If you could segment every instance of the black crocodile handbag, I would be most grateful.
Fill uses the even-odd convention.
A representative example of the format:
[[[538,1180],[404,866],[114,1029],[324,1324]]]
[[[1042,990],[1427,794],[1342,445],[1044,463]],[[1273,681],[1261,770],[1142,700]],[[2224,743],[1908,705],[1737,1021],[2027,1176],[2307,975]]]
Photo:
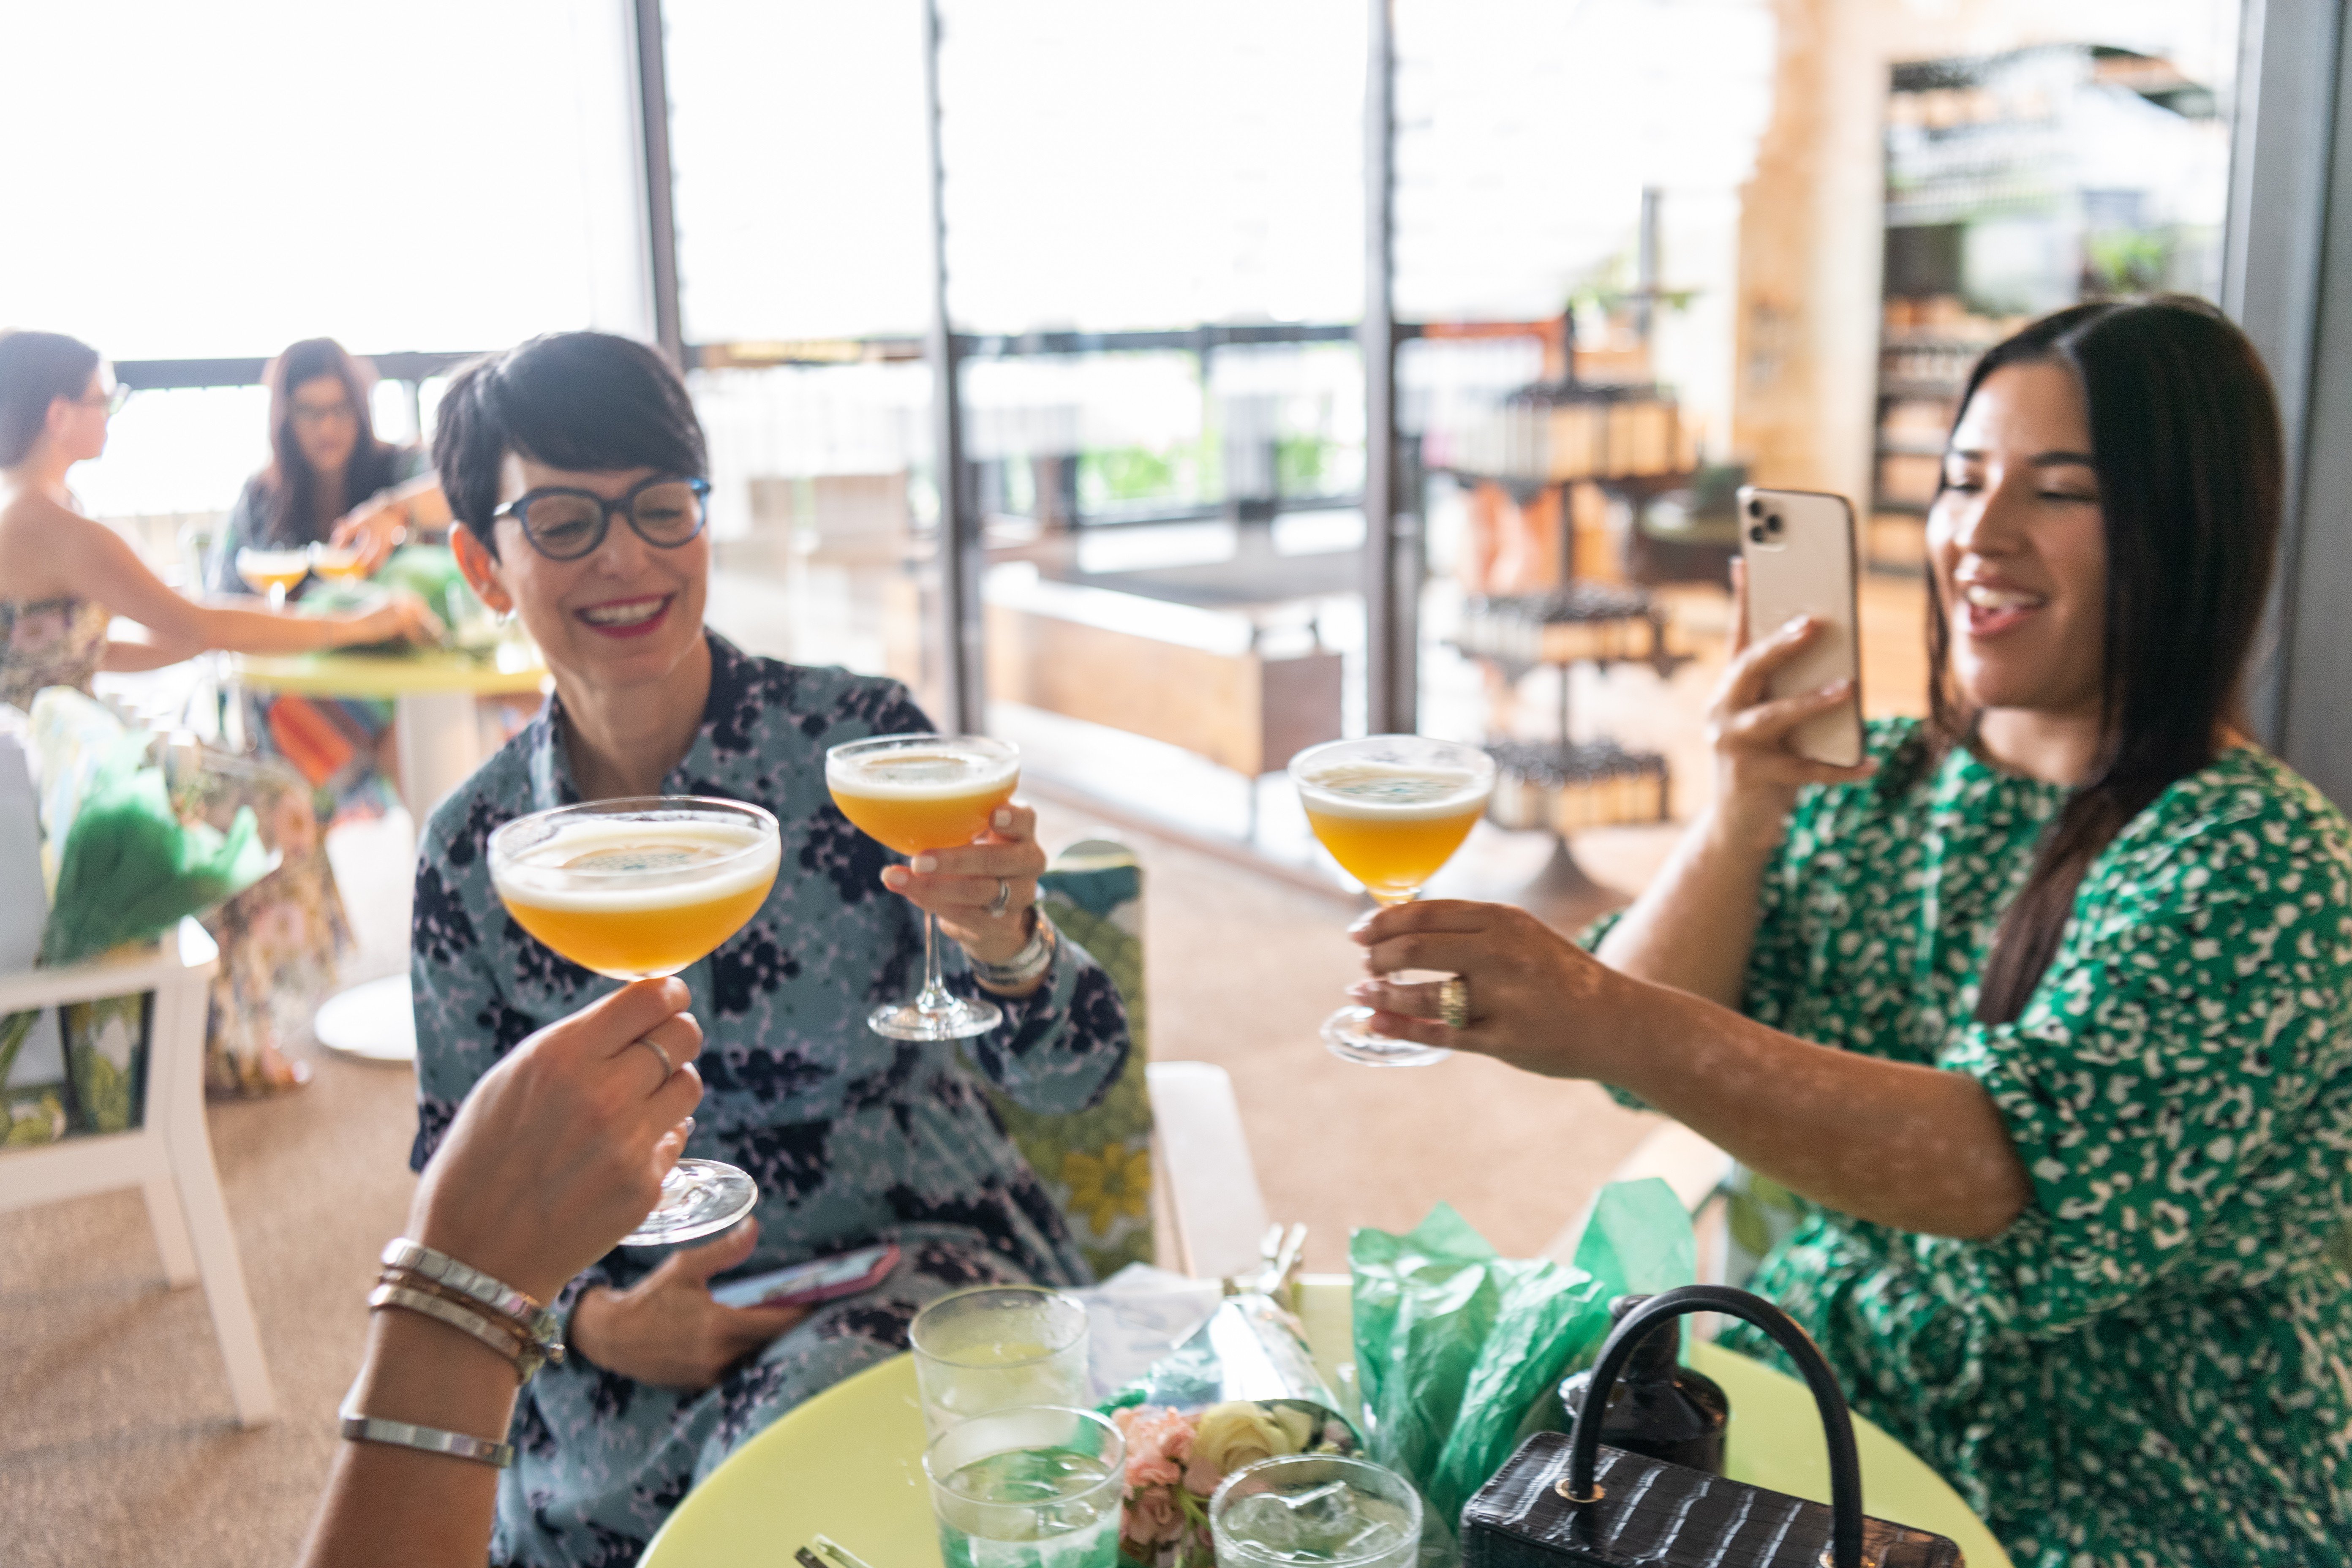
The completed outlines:
[[[1563,1563],[1648,1568],[1962,1568],[1963,1555],[1948,1538],[1864,1516],[1852,1421],[1841,1392],[1816,1346],[1797,1324],[1762,1297],[1724,1287],[1691,1285],[1654,1295],[1620,1321],[1601,1350],[1573,1431],[1531,1436],[1465,1506],[1461,1520],[1464,1568],[1555,1568]],[[1654,1325],[1683,1314],[1710,1310],[1741,1318],[1769,1332],[1797,1363],[1814,1396],[1827,1433],[1832,1501],[1830,1507],[1604,1446],[1598,1440],[1611,1391],[1637,1342]]]

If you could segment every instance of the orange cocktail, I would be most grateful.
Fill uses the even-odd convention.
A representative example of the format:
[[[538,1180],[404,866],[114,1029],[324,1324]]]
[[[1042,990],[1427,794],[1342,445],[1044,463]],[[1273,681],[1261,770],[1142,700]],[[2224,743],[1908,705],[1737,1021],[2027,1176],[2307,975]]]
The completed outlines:
[[[1496,777],[1493,761],[1478,747],[1414,736],[1374,736],[1317,746],[1291,760],[1289,771],[1316,837],[1377,902],[1387,906],[1410,901],[1460,847],[1485,810]],[[1370,1032],[1370,1008],[1344,1007],[1327,1019],[1323,1033],[1328,1047],[1346,1059],[1374,1065],[1418,1065],[1449,1054],[1442,1048],[1388,1038]]]
[[[761,807],[720,799],[664,795],[608,800],[541,811],[499,826],[488,838],[488,858],[493,885],[514,921],[554,952],[601,975],[627,982],[677,974],[719,947],[754,916],[774,885],[780,864],[781,835],[775,816]],[[663,1179],[661,1201],[625,1243],[654,1246],[688,1239],[732,1226],[756,1201],[757,1188],[746,1173],[721,1162],[682,1158]],[[652,1058],[670,1058],[648,1038]]]
[[[988,737],[920,733],[874,737],[833,747],[826,753],[826,782],[834,802],[845,817],[872,838],[908,858],[969,845],[988,832],[994,811],[1011,798],[1020,774],[1017,748]],[[944,987],[940,965],[936,919],[925,911],[925,963],[922,987],[912,1001],[878,1007],[868,1017],[869,1027],[889,1038],[925,1041],[964,1038],[985,1033],[1002,1022],[1002,1011],[983,998],[954,995]]]
[[[288,593],[310,574],[310,558],[307,549],[262,549],[248,547],[239,549],[235,562],[238,576],[252,589],[268,596],[273,608],[282,607]]]
[[[1302,802],[1316,837],[1379,903],[1406,902],[1452,858],[1485,810],[1486,793],[1461,773],[1401,768],[1375,763],[1330,767],[1301,784]]]
[[[948,741],[939,744],[898,747],[828,757],[827,785],[836,805],[852,823],[887,847],[907,856],[969,844],[988,829],[994,810],[1011,798],[1018,781],[1018,758],[1000,756]]]
[[[352,580],[364,575],[362,552],[356,547],[337,547],[323,543],[312,543],[308,553],[309,568],[322,577],[339,581]]]

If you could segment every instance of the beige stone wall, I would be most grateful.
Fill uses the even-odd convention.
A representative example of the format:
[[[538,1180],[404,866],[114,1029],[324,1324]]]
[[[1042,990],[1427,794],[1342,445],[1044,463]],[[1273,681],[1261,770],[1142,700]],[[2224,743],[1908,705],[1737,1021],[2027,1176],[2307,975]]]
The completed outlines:
[[[2232,71],[2235,10],[2223,0],[1775,0],[1779,36],[1773,113],[1759,148],[1755,176],[1741,195],[1732,450],[1752,465],[1758,483],[1837,491],[1861,502],[1870,491],[1883,243],[1884,111],[1893,62],[1989,53],[2044,42],[2105,41],[2166,55],[2194,79],[2226,86]]]

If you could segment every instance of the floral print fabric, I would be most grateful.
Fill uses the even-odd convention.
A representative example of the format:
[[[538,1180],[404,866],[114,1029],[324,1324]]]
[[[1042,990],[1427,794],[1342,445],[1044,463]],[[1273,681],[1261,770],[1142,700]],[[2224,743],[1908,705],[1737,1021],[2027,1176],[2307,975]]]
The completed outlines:
[[[1035,1111],[1074,1112],[1092,1103],[1120,1071],[1129,1048],[1118,993],[1079,944],[1065,940],[1040,990],[1004,1007],[999,1029],[957,1046],[888,1041],[866,1029],[866,1014],[916,989],[923,954],[919,913],[877,881],[888,853],[840,816],[823,783],[825,748],[865,736],[931,728],[898,683],[746,657],[712,634],[712,681],[702,726],[663,792],[735,798],[765,805],[782,826],[782,872],[765,904],[739,934],[684,974],[707,1039],[698,1065],[707,1088],[687,1153],[740,1165],[760,1185],[758,1250],[731,1278],[890,1239],[903,1247],[899,1268],[876,1290],[829,1304],[699,1395],[642,1384],[574,1357],[536,1377],[518,1403],[516,1466],[502,1477],[493,1559],[503,1563],[632,1563],[671,1508],[743,1439],[813,1393],[904,1347],[907,1323],[930,1297],[968,1284],[1024,1279],[1066,1285],[1092,1278],[1062,1215],[986,1106],[985,1086]],[[503,821],[578,799],[561,742],[562,709],[553,703],[434,812],[423,835],[415,900],[412,973],[418,1039],[419,1127],[411,1163],[421,1170],[469,1088],[504,1050],[615,986],[565,962],[513,924],[496,898],[486,864],[486,838]],[[562,1310],[589,1285],[632,1283],[660,1260],[660,1249],[618,1249],[565,1290]],[[971,990],[959,948],[943,942],[951,988]]]
[[[1855,1405],[1938,1468],[1992,1525],[2021,1568],[2352,1563],[2352,1283],[2327,1255],[2352,1200],[2352,829],[2309,785],[2268,754],[2241,747],[2170,788],[2116,837],[2083,879],[2056,960],[2015,1023],[1985,1026],[1971,1017],[1991,938],[2065,792],[1995,770],[1963,748],[1932,764],[1915,721],[1873,726],[1882,781],[1806,792],[1765,882],[1744,1007],[1755,1018],[1822,1045],[1965,1073],[1981,1083],[2007,1121],[2035,1195],[2004,1234],[1985,1243],[1900,1232],[1812,1206],[1753,1280],[1821,1342]],[[1739,1347],[1766,1354],[1769,1342],[1744,1332]]]
[[[35,694],[47,686],[65,686],[88,693],[106,654],[110,616],[105,607],[94,601],[57,598],[40,601],[0,601],[0,702],[29,711]]]

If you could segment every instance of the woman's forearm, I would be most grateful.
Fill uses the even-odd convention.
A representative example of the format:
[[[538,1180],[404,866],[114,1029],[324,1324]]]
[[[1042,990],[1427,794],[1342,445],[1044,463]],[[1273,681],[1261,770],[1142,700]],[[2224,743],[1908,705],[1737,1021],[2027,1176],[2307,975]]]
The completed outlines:
[[[323,1500],[298,1561],[306,1568],[411,1565],[415,1568],[479,1568],[491,1531],[497,1493],[497,1468],[476,1461],[369,1442],[350,1441],[336,1455]],[[512,1364],[463,1334],[406,1310],[379,1310],[372,1318],[365,1362],[352,1399],[355,1412],[495,1441],[505,1440],[518,1389]]]
[[[1662,870],[1599,947],[1596,956],[1620,973],[1735,1007],[1738,1003],[1757,927],[1758,897],[1765,869],[1780,842],[1780,819],[1760,825],[1738,820],[1713,806],[1686,831]]]
[[[1915,1232],[1983,1240],[1999,1235],[2032,1200],[2032,1186],[2002,1117],[1980,1084],[1964,1075],[1824,1047],[1784,1034],[1702,999],[1654,984],[1621,1013],[1622,1058],[1608,1079],[1711,1140],[1746,1165],[1818,1203],[1864,1220]]]

